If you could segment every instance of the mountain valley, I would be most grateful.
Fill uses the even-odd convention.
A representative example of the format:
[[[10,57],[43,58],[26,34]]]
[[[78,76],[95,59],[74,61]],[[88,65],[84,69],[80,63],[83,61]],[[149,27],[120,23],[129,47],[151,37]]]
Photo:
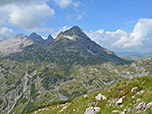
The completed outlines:
[[[126,82],[131,79],[135,80],[138,76],[142,80],[146,80],[148,83],[149,90],[151,92],[150,84],[149,80],[151,79],[151,76],[142,79],[142,75],[143,76],[148,75],[152,75],[152,56],[141,60],[132,61],[122,59],[117,56],[114,52],[102,47],[90,39],[78,26],[75,26],[70,29],[65,31],[58,34],[57,38],[53,39],[51,35],[49,35],[47,40],[43,40],[42,37],[35,33],[28,36],[22,34],[18,34],[15,38],[0,42],[0,54],[1,52],[0,61],[0,113],[5,114],[24,114],[28,112],[35,113],[30,111],[34,110],[38,111],[36,112],[42,114],[44,112],[36,110],[39,107],[48,105],[56,108],[46,111],[46,114],[52,114],[61,113],[65,114],[70,113],[70,114],[75,113],[79,114],[81,113],[85,113],[88,103],[92,101],[94,96],[101,90],[106,91],[113,86],[118,83],[122,83]],[[83,102],[84,106],[83,109],[75,112],[68,112],[74,109],[78,102]],[[67,106],[69,110],[61,111],[62,105],[61,107],[57,104],[65,102],[70,106]],[[88,100],[83,100],[84,94],[89,96]],[[121,93],[118,93],[115,98],[118,98],[122,97]],[[105,106],[105,104],[100,103],[95,106]],[[122,94],[126,94],[130,96],[130,93],[122,92]],[[115,108],[124,111],[119,106]],[[144,87],[148,85],[142,85],[146,92],[147,91]],[[109,114],[112,109],[108,108]],[[146,103],[149,103],[150,96]],[[105,113],[106,113],[104,109],[100,109]],[[129,88],[133,87],[135,85],[131,85]],[[115,96],[109,96],[109,99],[113,97]],[[116,88],[121,88],[120,85]],[[125,104],[125,109],[127,105],[129,104]],[[149,108],[147,112],[150,112]],[[125,87],[123,85],[123,90]],[[103,93],[107,95],[109,94]]]

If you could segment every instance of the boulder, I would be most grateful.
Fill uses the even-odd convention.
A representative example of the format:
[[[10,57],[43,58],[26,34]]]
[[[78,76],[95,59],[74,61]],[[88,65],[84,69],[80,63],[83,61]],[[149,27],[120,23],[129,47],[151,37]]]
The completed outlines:
[[[136,97],[133,96],[130,98],[134,99]]]
[[[59,111],[61,112],[67,108],[67,106],[65,106]]]
[[[46,108],[46,110],[49,110],[49,108]]]
[[[133,87],[131,90],[131,92],[132,92],[137,89],[137,87]]]
[[[85,112],[84,114],[95,114],[99,113],[101,109],[99,108],[101,107],[88,107]]]
[[[137,92],[137,95],[143,94],[144,92],[144,90],[140,90],[142,91]]]
[[[123,112],[120,112],[120,114],[125,114],[124,110]]]
[[[94,107],[94,111],[95,109],[96,113],[99,113],[101,109],[99,108],[101,107]]]
[[[131,112],[131,108],[128,108],[127,111],[129,114]]]
[[[116,103],[116,104],[121,105],[123,103],[123,99],[125,96],[121,97]]]
[[[102,97],[103,100],[107,100],[107,99],[104,95],[103,96],[100,92],[95,98],[96,101],[100,101]]]
[[[103,95],[101,96],[103,100],[107,100],[107,98]]]
[[[152,105],[152,101],[150,102],[146,105],[146,108],[150,108]]]
[[[138,102],[142,99],[137,99],[136,102]]]
[[[42,109],[38,109],[38,112],[42,111]]]
[[[119,113],[121,111],[115,110],[111,111],[114,113]]]
[[[88,95],[84,95],[84,97],[85,99],[89,97]]]

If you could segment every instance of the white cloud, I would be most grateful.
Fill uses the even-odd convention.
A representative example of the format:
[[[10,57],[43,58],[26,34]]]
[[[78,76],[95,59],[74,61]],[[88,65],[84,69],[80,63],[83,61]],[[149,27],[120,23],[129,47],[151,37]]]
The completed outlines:
[[[58,32],[55,32],[51,35],[55,38],[56,38],[58,34],[62,31],[63,32],[71,28],[70,26],[64,26],[60,28],[56,31]]]
[[[65,8],[73,3],[72,0],[54,0],[55,3],[61,8]]]
[[[21,4],[25,4],[29,3],[30,4],[36,2],[34,3],[39,3],[48,2],[50,0],[0,0],[0,6],[2,6],[10,4],[15,4],[13,5],[19,4],[17,5]]]
[[[80,4],[80,1],[66,0],[52,0],[61,8],[66,8],[70,5],[74,6],[75,10]]]
[[[8,38],[13,38],[11,37],[16,34],[15,33],[13,30],[6,27],[2,27],[1,29],[0,27],[0,40]]]
[[[118,31],[112,32],[108,31],[105,33],[111,37],[115,38],[116,37],[126,36],[128,34],[126,32],[120,29],[116,30]]]
[[[98,41],[103,40],[104,34],[104,30],[102,29],[99,30],[94,32],[91,30],[90,31],[88,34],[89,37],[98,42]]]
[[[75,1],[77,2],[73,2],[73,5],[75,9],[80,5],[80,1]]]
[[[152,19],[148,19],[144,18],[145,19],[139,19],[134,28],[132,32],[128,33],[126,31],[119,29],[118,30],[114,32],[109,32],[111,31],[104,32],[104,30],[95,31],[90,31],[88,34],[92,40],[96,41],[98,43],[102,46],[113,50],[119,51],[123,50],[128,51],[134,50],[135,51],[139,51],[144,50],[148,51],[152,50]]]
[[[135,26],[133,31],[130,35],[129,42],[126,43],[122,46],[124,47],[128,47],[139,46],[143,45],[143,43],[145,40],[149,40],[149,38],[152,42],[152,19],[139,19],[139,20]]]
[[[115,32],[106,32],[107,36],[108,37],[113,38],[113,41],[112,46],[115,46],[119,48],[122,47],[123,44],[128,41],[128,33],[127,32],[120,29],[119,29]]]
[[[65,31],[71,28],[70,26],[63,26],[62,29],[61,27],[59,31]]]
[[[52,32],[54,29],[53,28],[45,27],[38,27],[34,28],[26,30],[26,31],[32,33],[30,32],[35,32],[39,33],[43,32],[48,33]]]
[[[42,25],[46,20],[54,15],[54,10],[47,5],[45,1],[39,0],[38,1],[34,0],[29,1],[31,0],[25,1],[27,0],[22,0],[22,2],[18,0],[16,0],[8,2],[8,0],[5,1],[7,2],[0,2],[1,5],[0,10],[0,17],[6,21],[2,23],[4,23],[19,26],[25,29],[33,28],[37,26]]]
[[[145,44],[144,43],[144,42],[150,39],[151,41],[152,39],[152,32],[151,34],[152,28],[152,19],[139,19],[135,26],[134,27],[133,31],[130,33],[122,34],[120,38],[117,42],[114,43],[115,46],[125,48],[135,47],[139,47]]]
[[[77,18],[77,20],[79,20],[83,17],[82,16],[80,13]]]
[[[34,5],[23,7],[22,7],[12,6],[11,13],[9,15],[9,19],[10,23],[15,25],[20,26],[27,29],[32,28],[43,23],[43,21],[44,21],[49,17],[53,16],[54,12],[55,11],[45,4],[41,4],[43,5]],[[22,9],[23,8],[23,11]]]

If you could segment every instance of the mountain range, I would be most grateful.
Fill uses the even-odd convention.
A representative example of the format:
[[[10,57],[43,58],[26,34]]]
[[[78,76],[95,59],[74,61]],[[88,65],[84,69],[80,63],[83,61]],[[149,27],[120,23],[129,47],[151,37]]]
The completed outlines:
[[[3,57],[8,55],[12,53],[15,53],[23,51],[25,47],[26,47],[33,44],[46,44],[52,41],[53,39],[54,38],[50,35],[48,36],[46,40],[45,40],[39,35],[35,33],[31,33],[29,36],[22,34],[17,34],[14,38],[10,39],[6,39],[1,41],[0,44],[0,58],[1,56]]]
[[[70,29],[64,32],[60,32],[57,37],[58,38],[53,39],[50,34],[47,40],[43,40],[40,36],[35,33],[32,33],[28,38],[26,35],[26,41],[33,41],[30,43],[25,44],[27,43],[26,42],[22,43],[18,43],[18,48],[16,45],[16,49],[17,47],[19,53],[12,54],[8,57],[15,60],[21,60],[19,61],[26,60],[38,62],[44,62],[49,61],[54,62],[60,64],[64,64],[68,63],[69,65],[74,64],[78,64],[76,63],[83,64],[91,64],[102,63],[110,61],[116,64],[124,64],[129,62],[122,59],[121,59],[113,52],[100,46],[90,39],[78,26],[75,26]],[[23,35],[20,36],[21,40]],[[22,45],[26,45],[27,46],[20,46]],[[34,42],[33,45],[31,45],[32,43],[33,42]],[[45,44],[43,45],[38,45],[40,44]]]
[[[59,33],[54,40],[50,34],[46,40],[42,39],[42,37],[35,33],[30,34],[29,36],[21,34],[15,35],[17,36],[13,38],[8,40],[4,40],[0,42],[0,51],[1,55],[0,60],[0,113],[7,114],[23,114],[27,112],[35,109],[43,105],[47,105],[51,103],[65,102],[81,95],[84,94],[96,92],[103,89],[111,86],[119,82],[146,75],[152,75],[151,62],[152,58],[143,59],[135,62],[122,59],[117,56],[114,52],[102,47],[93,41],[86,35],[84,31],[77,26],[75,26],[70,29]]]

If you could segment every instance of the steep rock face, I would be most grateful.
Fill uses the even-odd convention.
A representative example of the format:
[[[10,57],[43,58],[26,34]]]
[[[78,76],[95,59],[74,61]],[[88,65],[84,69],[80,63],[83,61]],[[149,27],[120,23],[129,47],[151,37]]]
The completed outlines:
[[[22,60],[28,59],[29,60],[38,62],[39,61],[43,62],[48,61],[49,61],[61,64],[95,64],[104,63],[109,61],[115,64],[123,64],[128,62],[126,61],[121,59],[117,56],[111,51],[100,46],[91,40],[79,27],[75,26],[70,29],[64,32],[60,32],[56,39],[46,45],[38,46],[40,45],[35,45],[27,47],[23,52],[16,55],[13,55],[13,58],[18,58]],[[34,34],[29,36],[34,36],[36,37],[37,35],[33,33]],[[28,58],[25,57],[29,56],[28,57]]]
[[[120,64],[121,63],[126,62],[122,60],[117,56],[116,56],[114,52],[111,51],[100,46],[90,39],[84,32],[84,31],[77,26],[75,26],[70,29],[64,32],[60,32],[60,34],[58,35],[56,39],[58,40],[59,39],[64,39],[66,38],[74,41],[78,44],[80,45],[93,55],[95,56],[99,56],[100,57],[105,61],[105,60],[108,61],[112,61],[112,62]]]
[[[57,39],[61,38],[65,38],[75,41],[87,49],[91,52],[93,53],[91,54],[98,55],[113,54],[114,54],[113,52],[102,47],[97,44],[93,41],[84,33],[82,29],[81,29],[77,26],[72,27],[71,29],[64,32],[62,32],[58,35]]]
[[[53,39],[53,37],[49,34],[48,38],[45,40],[39,35],[36,33],[34,32],[30,34],[29,37],[31,40],[37,44],[45,44],[50,43]]]

